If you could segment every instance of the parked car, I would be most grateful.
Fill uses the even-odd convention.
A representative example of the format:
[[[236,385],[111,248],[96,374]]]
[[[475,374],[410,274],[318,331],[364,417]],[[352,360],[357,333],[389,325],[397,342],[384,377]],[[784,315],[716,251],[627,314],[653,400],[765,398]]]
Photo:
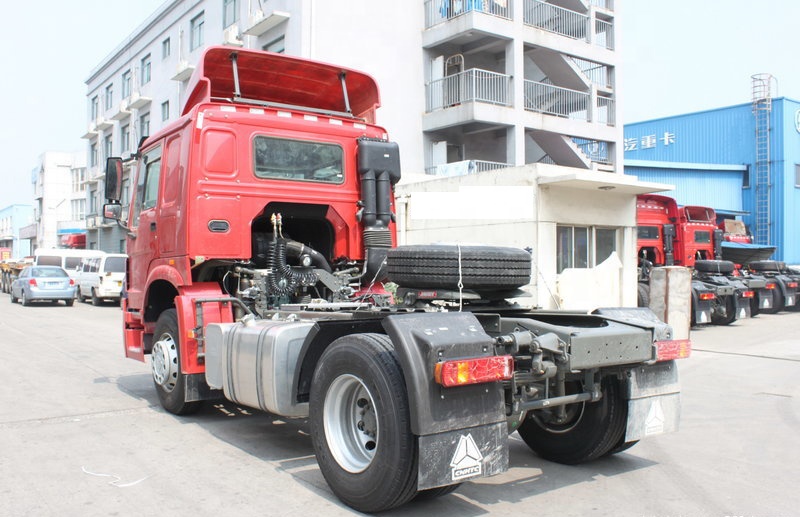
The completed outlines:
[[[77,276],[82,260],[87,258],[103,256],[104,252],[100,250],[72,249],[45,249],[41,248],[34,251],[34,264],[44,266],[60,266],[67,272],[69,276],[75,280],[77,286]]]
[[[104,254],[100,256],[83,259],[77,274],[78,292],[77,299],[84,301],[91,299],[93,305],[98,306],[105,300],[110,300],[119,304],[126,268],[127,254]]]
[[[22,305],[27,306],[33,301],[47,301],[56,302],[60,300],[64,301],[67,306],[73,306],[76,294],[76,287],[74,281],[63,268],[56,266],[30,266],[23,269],[17,278],[12,282],[10,295],[12,304],[21,301]]]

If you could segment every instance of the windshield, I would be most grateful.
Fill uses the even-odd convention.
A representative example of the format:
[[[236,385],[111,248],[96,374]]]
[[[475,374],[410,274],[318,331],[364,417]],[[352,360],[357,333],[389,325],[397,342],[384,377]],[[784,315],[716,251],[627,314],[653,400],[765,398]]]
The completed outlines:
[[[261,136],[257,136],[254,141],[255,175],[260,178],[295,180],[340,184],[344,182],[343,165],[343,151],[339,145],[334,144],[292,140]]]

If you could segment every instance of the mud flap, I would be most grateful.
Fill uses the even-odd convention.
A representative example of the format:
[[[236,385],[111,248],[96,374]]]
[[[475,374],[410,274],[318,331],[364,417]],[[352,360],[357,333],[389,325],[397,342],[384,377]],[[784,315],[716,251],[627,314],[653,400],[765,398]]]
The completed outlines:
[[[628,418],[624,442],[639,440],[654,435],[678,431],[681,408],[677,367],[674,361],[669,361],[649,366],[638,367],[630,371],[627,384],[628,408]]]
[[[477,478],[495,475],[507,471],[509,458],[507,423],[499,423],[423,436],[419,436],[419,449],[418,490],[450,485]]]

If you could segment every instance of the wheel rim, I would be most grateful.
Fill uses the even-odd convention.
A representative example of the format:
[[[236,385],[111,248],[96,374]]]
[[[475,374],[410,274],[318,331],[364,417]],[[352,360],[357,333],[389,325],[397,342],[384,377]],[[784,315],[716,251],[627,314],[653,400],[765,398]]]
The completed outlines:
[[[582,419],[585,407],[585,403],[568,404],[564,407],[565,411],[565,419],[558,419],[556,409],[536,410],[531,413],[531,418],[541,427],[549,432],[556,434],[566,433],[572,430]]]
[[[172,336],[168,334],[164,334],[154,344],[151,352],[152,370],[154,381],[167,392],[171,392],[174,388],[177,381],[178,364],[177,345]]]
[[[372,463],[378,443],[379,429],[374,401],[369,391],[362,381],[356,377],[348,374],[337,377],[330,386],[326,394],[323,411],[323,421],[327,443],[333,457],[344,470],[351,473],[361,473]]]

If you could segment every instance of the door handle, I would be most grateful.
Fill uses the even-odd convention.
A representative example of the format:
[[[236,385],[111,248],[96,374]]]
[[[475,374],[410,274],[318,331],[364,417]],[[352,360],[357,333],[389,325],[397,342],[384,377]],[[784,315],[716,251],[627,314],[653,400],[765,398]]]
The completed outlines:
[[[155,231],[156,229],[156,223],[154,222],[150,222],[150,229],[151,231]]]

